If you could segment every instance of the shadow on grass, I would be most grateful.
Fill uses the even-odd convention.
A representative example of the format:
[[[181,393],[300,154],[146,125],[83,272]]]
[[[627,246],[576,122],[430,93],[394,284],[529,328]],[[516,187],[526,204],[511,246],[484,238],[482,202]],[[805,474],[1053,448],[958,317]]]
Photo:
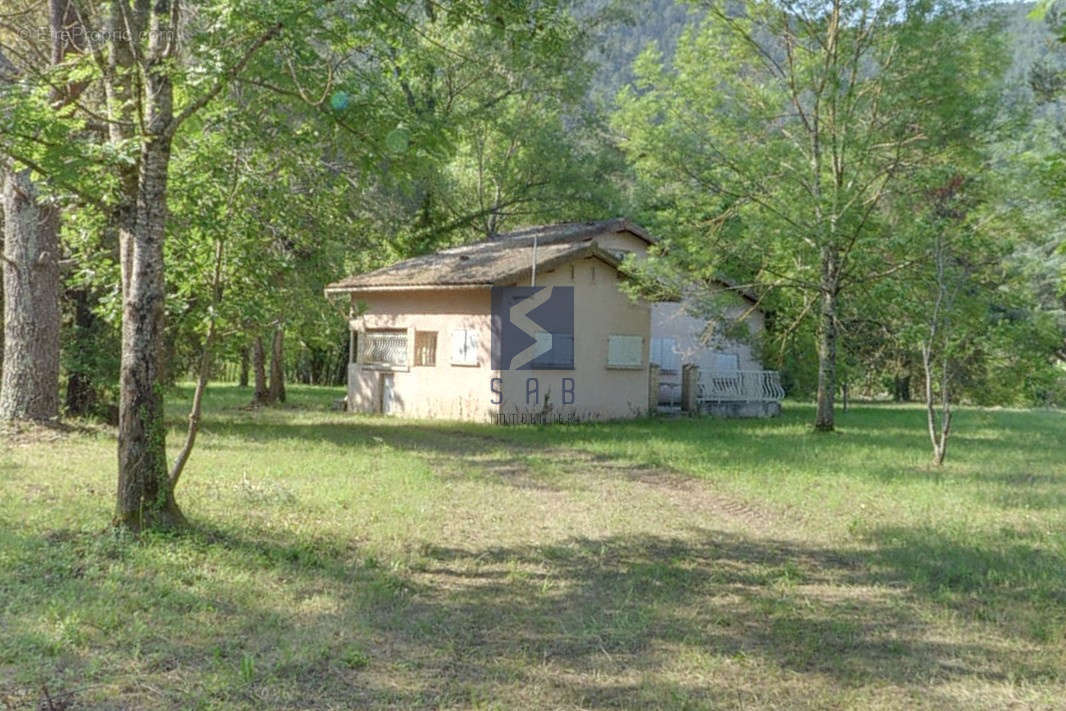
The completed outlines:
[[[701,460],[719,462],[725,469],[755,471],[770,468],[786,477],[794,474],[856,477],[880,481],[935,481],[940,474],[929,462],[927,439],[916,420],[918,412],[904,409],[870,407],[854,410],[844,419],[840,435],[816,436],[806,431],[806,409],[793,409],[780,419],[739,421],[704,418],[671,420],[653,419],[562,426],[514,427],[475,424],[415,422],[339,414],[322,422],[302,422],[221,418],[205,423],[205,431],[251,444],[263,444],[286,439],[345,448],[385,445],[442,462],[467,458],[492,458],[503,480],[529,487],[530,482],[520,477],[507,478],[507,457],[547,456],[564,462],[576,456],[620,472],[629,469],[670,471],[691,476],[687,469]],[[1063,503],[1066,469],[1058,460],[1063,446],[1050,429],[1035,427],[1014,437],[993,438],[963,434],[963,424],[951,443],[948,471],[958,462],[973,469],[975,463],[996,462],[998,469],[977,469],[969,475],[1014,489],[1014,474],[1003,471],[1002,462],[1027,462],[1046,479],[1047,491],[1030,491],[1033,507],[1050,508]],[[991,502],[1007,508],[1026,504],[1012,500],[1009,492],[1000,492]],[[971,414],[973,430],[988,413]],[[206,448],[227,446],[205,442]]]
[[[903,526],[862,531],[868,551],[779,540],[694,528],[683,539],[640,534],[464,549],[411,540],[395,560],[377,559],[357,547],[358,531],[338,539],[292,534],[245,522],[226,527],[199,524],[181,535],[130,541],[62,531],[45,536],[27,535],[16,521],[0,521],[0,624],[0,699],[6,668],[27,669],[66,688],[90,683],[121,691],[125,707],[438,707],[486,705],[495,700],[508,707],[661,708],[764,705],[769,696],[781,707],[863,705],[862,692],[899,694],[932,707],[969,707],[965,692],[989,684],[1063,684],[1061,647],[1065,620],[1066,559],[1023,532],[1006,529],[988,537]],[[204,429],[249,444],[287,439],[342,448],[387,446],[440,461],[480,457],[479,473],[521,486],[528,484],[507,464],[517,456],[581,456],[619,476],[659,475],[663,468],[604,453],[612,443],[657,438],[668,448],[698,444],[710,456],[732,456],[731,465],[796,464],[827,456],[840,441],[876,439],[871,446],[891,452],[913,412],[887,410],[865,414],[855,410],[840,438],[813,438],[798,427],[803,411],[773,422],[653,421],[551,428],[508,428],[389,422],[371,418],[332,419],[312,424],[213,415]],[[1008,444],[1015,457],[1024,445]],[[1033,437],[1052,437],[1043,427]]]
[[[717,705],[797,676],[809,680],[814,697],[784,696],[786,706],[819,705],[819,694],[891,685],[941,707],[964,707],[955,697],[937,699],[936,683],[1039,683],[1063,680],[1056,663],[994,639],[1052,643],[1062,639],[1066,560],[1021,542],[957,541],[931,530],[904,527],[869,531],[867,552],[694,529],[683,539],[638,535],[567,539],[552,543],[465,549],[422,544],[401,565],[368,557],[351,542],[297,537],[263,529],[224,529],[201,525],[179,535],[138,542],[105,540],[70,531],[29,538],[7,524],[2,533],[7,624],[56,614],[105,629],[90,645],[79,633],[44,634],[11,626],[0,664],[35,662],[38,667],[71,670],[126,669],[143,676],[172,705],[223,703],[369,707],[469,705],[489,698],[520,706],[661,707]],[[174,566],[172,559],[201,557],[218,579]],[[938,609],[956,614],[951,635],[929,629]],[[135,558],[119,577],[109,572],[114,564]],[[158,628],[135,622],[147,610]],[[247,583],[269,585],[259,595]]]
[[[976,619],[991,623],[1022,637],[1042,642],[1066,642],[1066,551],[1034,545],[1033,535],[1004,527],[993,533],[955,532],[923,527],[896,527],[877,527],[861,536],[875,546],[869,560],[890,579],[906,582],[914,593]]]
[[[663,451],[661,459],[680,448],[705,449],[709,457],[725,453],[738,466],[810,466],[812,460],[824,462],[829,470],[836,457],[854,447],[864,450],[862,475],[882,480],[932,477],[926,468],[929,445],[924,429],[924,414],[918,407],[862,405],[838,414],[839,434],[832,436],[811,436],[808,426],[814,411],[808,404],[789,403],[782,417],[766,420],[726,420],[710,418],[648,419],[575,425],[507,427],[484,424],[390,420],[367,416],[352,416],[336,412],[321,422],[291,421],[291,414],[302,411],[329,411],[334,399],[344,393],[339,389],[293,386],[287,409],[268,408],[254,415],[240,409],[249,391],[230,385],[213,385],[204,422],[205,431],[238,438],[253,444],[289,439],[348,447],[381,442],[408,450],[452,455],[477,454],[491,448],[510,449],[526,453],[576,447],[601,449],[613,444],[655,440]],[[948,462],[1016,459],[1045,470],[1057,467],[1063,480],[1061,432],[1066,423],[1065,413],[959,409]],[[183,400],[174,402],[175,426],[184,427]],[[183,397],[191,392],[190,388],[178,389]]]

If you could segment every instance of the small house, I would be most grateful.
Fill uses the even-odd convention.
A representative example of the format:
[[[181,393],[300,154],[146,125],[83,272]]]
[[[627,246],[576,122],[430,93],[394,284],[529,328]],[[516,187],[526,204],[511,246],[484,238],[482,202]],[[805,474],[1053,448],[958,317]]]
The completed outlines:
[[[644,249],[653,241],[642,229],[621,219],[608,222],[555,225],[528,229],[406,260],[328,285],[326,295],[349,297],[353,361],[349,365],[347,408],[353,412],[394,414],[407,417],[509,422],[614,419],[643,415],[656,405],[648,384],[651,305],[632,301],[620,288],[623,252]]]
[[[643,228],[623,218],[598,222],[567,223],[526,228],[475,243],[409,259],[328,285],[326,295],[349,298],[351,342],[347,403],[348,411],[425,418],[510,422],[553,422],[627,418],[680,408],[683,370],[698,374],[690,384],[697,409],[719,414],[748,416],[776,414],[783,393],[775,372],[763,370],[751,344],[764,330],[763,315],[750,295],[737,290],[737,304],[726,308],[720,320],[736,319],[747,325],[751,339],[730,339],[688,301],[649,303],[633,300],[621,287],[626,278],[622,265],[628,255],[643,257],[655,240]]]

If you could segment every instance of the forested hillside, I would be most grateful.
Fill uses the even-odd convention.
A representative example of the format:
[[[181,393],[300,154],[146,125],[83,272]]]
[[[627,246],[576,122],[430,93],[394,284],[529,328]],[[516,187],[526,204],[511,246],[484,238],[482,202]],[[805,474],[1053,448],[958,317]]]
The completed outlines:
[[[679,37],[685,28],[699,22],[703,15],[698,4],[681,0],[590,0],[583,10],[586,14],[604,19],[593,28],[595,39],[591,56],[598,65],[596,89],[611,98],[620,88],[633,81],[633,61],[652,43],[667,57],[673,56]],[[1012,100],[1033,98],[1028,79],[1033,67],[1049,61],[1052,66],[1062,65],[1053,34],[1046,24],[1028,17],[1035,4],[1031,3],[992,3],[988,6],[1003,17],[1005,42],[1011,49],[1013,60],[1006,77]]]
[[[602,16],[604,21],[592,29],[594,40],[591,53],[592,60],[598,65],[593,90],[596,96],[612,102],[617,90],[633,81],[633,62],[652,42],[667,56],[673,55],[679,36],[688,25],[699,20],[701,14],[698,8],[689,3],[672,0],[590,0],[586,10],[591,16]]]

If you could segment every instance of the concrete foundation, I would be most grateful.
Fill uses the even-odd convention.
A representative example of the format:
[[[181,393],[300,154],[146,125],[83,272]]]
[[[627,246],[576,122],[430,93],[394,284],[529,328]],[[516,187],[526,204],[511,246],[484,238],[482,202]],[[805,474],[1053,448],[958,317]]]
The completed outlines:
[[[781,404],[777,402],[750,402],[733,401],[729,402],[702,402],[700,409],[701,413],[716,417],[733,418],[766,418],[779,416],[781,412]]]

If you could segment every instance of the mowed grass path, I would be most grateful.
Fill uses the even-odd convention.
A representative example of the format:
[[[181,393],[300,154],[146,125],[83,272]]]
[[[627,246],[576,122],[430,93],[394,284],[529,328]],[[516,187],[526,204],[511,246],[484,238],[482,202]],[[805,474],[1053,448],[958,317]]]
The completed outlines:
[[[794,404],[770,421],[660,420],[550,427],[504,427],[410,422],[329,412],[336,390],[293,387],[285,409],[246,411],[247,390],[212,388],[204,428],[178,494],[193,527],[184,534],[129,539],[108,531],[116,469],[113,433],[104,427],[8,434],[0,448],[0,705],[35,709],[44,692],[73,708],[345,709],[350,708],[651,709],[756,708],[1066,708],[1066,414],[1049,412],[962,410],[944,471],[932,470],[919,408],[863,405],[840,417],[840,434],[809,434],[810,408]],[[170,445],[178,448],[188,389],[169,400]]]

